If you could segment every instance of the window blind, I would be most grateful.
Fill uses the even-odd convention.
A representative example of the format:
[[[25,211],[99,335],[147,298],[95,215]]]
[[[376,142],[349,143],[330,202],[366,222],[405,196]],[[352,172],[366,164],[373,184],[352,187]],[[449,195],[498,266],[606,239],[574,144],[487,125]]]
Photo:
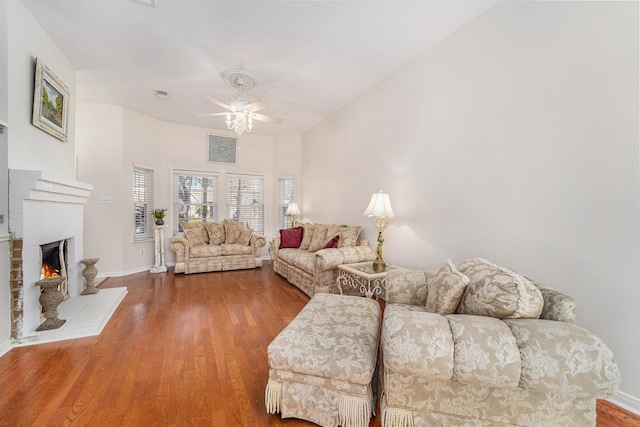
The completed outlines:
[[[153,169],[146,168],[138,166],[134,166],[133,173],[133,195],[134,241],[148,240],[153,238],[151,230],[153,224],[152,220],[153,202],[153,179],[154,173]]]
[[[251,228],[257,233],[264,233],[264,177],[252,175],[229,175],[227,181],[227,218],[243,223],[246,228]]]
[[[192,222],[207,221],[218,222],[218,210],[217,191],[218,179],[217,175],[200,172],[174,171],[173,178],[173,228],[174,232],[182,231],[180,225],[180,221]]]
[[[290,219],[286,215],[286,211],[289,203],[293,201],[293,196],[294,180],[291,178],[279,178],[279,187],[278,210],[278,229],[284,229],[292,226],[294,224],[290,224]]]

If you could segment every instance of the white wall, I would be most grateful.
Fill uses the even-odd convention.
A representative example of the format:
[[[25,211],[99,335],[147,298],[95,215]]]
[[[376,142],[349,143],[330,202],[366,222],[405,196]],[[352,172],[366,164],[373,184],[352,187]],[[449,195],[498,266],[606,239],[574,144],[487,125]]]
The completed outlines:
[[[72,65],[30,14],[18,0],[7,0],[8,56],[8,83],[10,90],[7,91],[8,103],[11,107],[8,112],[8,120],[11,132],[8,144],[8,165],[10,169],[37,170],[51,172],[57,175],[75,179],[75,70]],[[68,142],[65,143],[32,125],[32,113],[36,58],[41,58],[47,66],[68,88],[70,92],[68,110]]]
[[[640,218],[638,54],[638,2],[509,2],[500,4],[461,29],[302,136],[303,211],[315,220],[363,225],[370,240],[376,239],[371,222],[361,216],[372,192],[382,189],[389,193],[396,216],[385,234],[385,261],[407,267],[438,269],[448,257],[456,263],[470,257],[480,256],[512,268],[577,298],[578,324],[596,333],[612,348],[624,376],[617,401],[640,413],[640,333],[640,317],[635,309],[640,296]]]
[[[0,224],[0,356],[10,349],[11,322],[10,315],[10,281],[8,219],[8,165],[7,161],[8,147],[7,139],[9,130],[5,129],[0,136],[0,215],[4,215],[4,222]],[[5,0],[0,0],[0,121],[6,123],[8,106],[7,99],[8,86],[7,75],[7,8]]]

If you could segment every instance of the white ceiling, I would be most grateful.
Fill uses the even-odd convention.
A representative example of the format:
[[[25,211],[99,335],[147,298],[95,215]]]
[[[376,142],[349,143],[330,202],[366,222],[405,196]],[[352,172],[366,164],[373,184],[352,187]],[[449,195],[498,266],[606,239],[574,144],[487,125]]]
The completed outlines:
[[[125,0],[21,0],[77,70],[76,90],[79,99],[121,105],[165,121],[218,129],[225,129],[223,117],[195,117],[200,113],[223,112],[222,108],[201,98],[201,93],[226,101],[232,96],[232,89],[221,80],[220,73],[226,69],[241,68],[255,74],[261,83],[249,92],[249,100],[262,98],[271,105],[260,113],[285,119],[283,125],[257,122],[253,133],[278,137],[302,133],[404,65],[436,43],[495,4],[498,0],[418,1],[258,1],[155,0],[155,7]],[[156,99],[154,89],[167,90],[170,101]]]

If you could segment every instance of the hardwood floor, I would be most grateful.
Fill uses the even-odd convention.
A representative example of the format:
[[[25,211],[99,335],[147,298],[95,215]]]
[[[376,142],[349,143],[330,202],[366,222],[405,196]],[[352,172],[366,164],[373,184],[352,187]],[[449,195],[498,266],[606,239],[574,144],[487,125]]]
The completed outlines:
[[[140,273],[122,278],[109,278],[100,287],[126,286],[129,292],[100,336],[13,349],[0,359],[0,426],[312,426],[307,422],[267,414],[264,405],[264,390],[268,375],[266,349],[271,340],[295,317],[309,298],[278,275],[265,263],[262,269],[190,275]],[[639,418],[606,402],[598,402],[598,427],[640,425]],[[379,415],[371,420],[371,426],[380,426]]]

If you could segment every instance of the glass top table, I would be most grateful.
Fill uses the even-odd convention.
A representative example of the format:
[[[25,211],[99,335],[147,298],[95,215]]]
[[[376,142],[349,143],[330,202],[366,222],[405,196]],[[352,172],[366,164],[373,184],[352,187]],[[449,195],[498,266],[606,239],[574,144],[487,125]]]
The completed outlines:
[[[360,294],[369,298],[375,297],[384,299],[386,298],[387,274],[391,271],[399,267],[387,264],[384,272],[374,272],[371,261],[362,263],[344,264],[338,266],[337,286],[342,295],[348,286],[360,292]]]

